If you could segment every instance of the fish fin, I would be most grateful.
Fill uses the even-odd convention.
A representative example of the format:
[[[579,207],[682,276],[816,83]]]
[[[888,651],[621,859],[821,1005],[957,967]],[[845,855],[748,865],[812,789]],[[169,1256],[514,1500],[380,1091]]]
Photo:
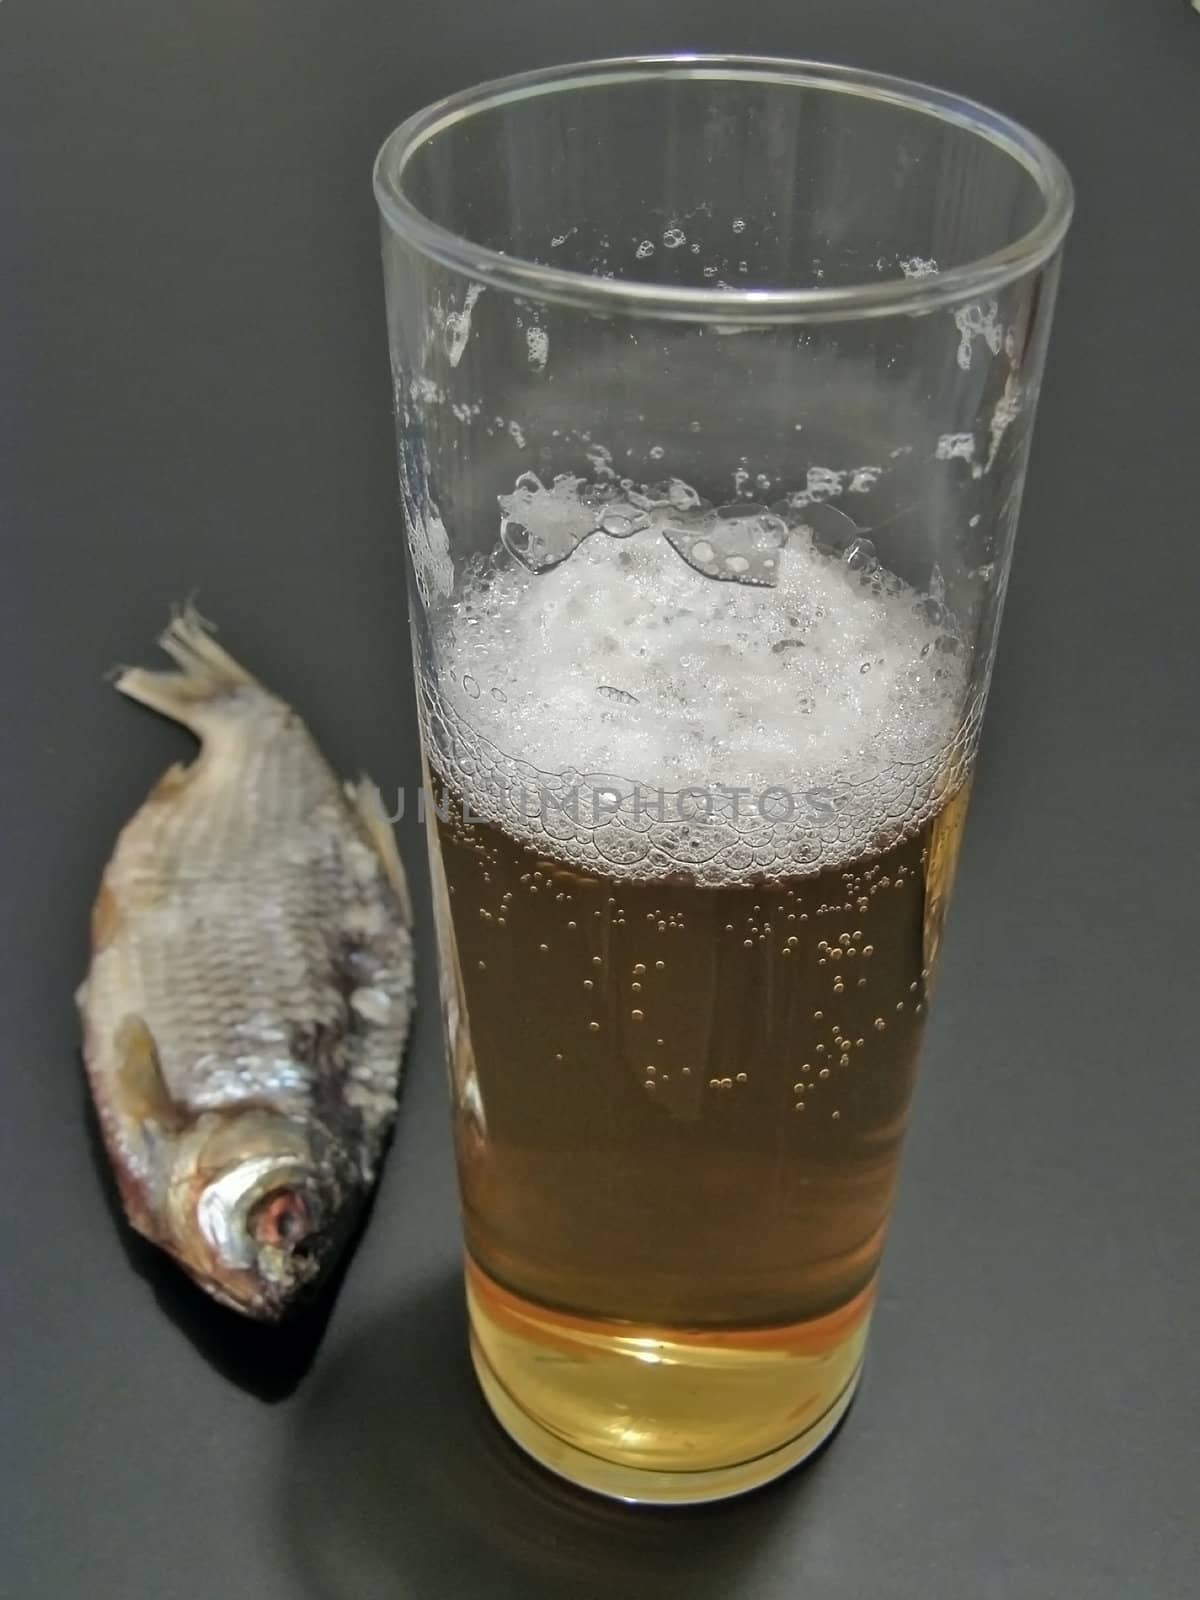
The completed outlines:
[[[175,614],[158,642],[181,670],[172,673],[136,668],[124,669],[116,680],[116,687],[126,695],[183,724],[194,727],[196,710],[241,688],[262,686],[212,638],[211,625],[190,605]]]
[[[92,953],[98,953],[114,941],[122,927],[123,915],[118,897],[112,886],[112,875],[107,869],[102,877],[97,897],[93,905],[90,923]]]
[[[140,1015],[128,1014],[118,1026],[115,1041],[117,1056],[117,1081],[124,1111],[140,1122],[153,1121],[164,1131],[177,1132],[188,1119],[185,1110],[172,1096],[163,1075],[157,1047],[149,1027]]]
[[[154,785],[148,797],[149,802],[169,803],[174,800],[193,778],[196,769],[193,765],[177,762],[166,769]]]
[[[379,789],[370,778],[363,774],[357,784],[347,783],[345,787],[348,798],[355,809],[380,859],[400,903],[402,915],[406,924],[412,926],[413,914],[406,874],[397,847],[394,831],[385,809]]]

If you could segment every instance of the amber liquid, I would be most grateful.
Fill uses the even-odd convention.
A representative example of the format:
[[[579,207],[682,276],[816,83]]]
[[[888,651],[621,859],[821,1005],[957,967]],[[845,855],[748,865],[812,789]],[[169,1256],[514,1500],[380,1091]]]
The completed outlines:
[[[641,882],[567,868],[492,825],[465,822],[456,806],[439,826],[439,904],[475,1360],[500,1420],[537,1456],[580,1482],[630,1499],[695,1500],[748,1488],[805,1456],[837,1422],[857,1377],[910,1101],[937,943],[966,807],[966,787],[892,849],[807,877],[712,887],[682,880]]]

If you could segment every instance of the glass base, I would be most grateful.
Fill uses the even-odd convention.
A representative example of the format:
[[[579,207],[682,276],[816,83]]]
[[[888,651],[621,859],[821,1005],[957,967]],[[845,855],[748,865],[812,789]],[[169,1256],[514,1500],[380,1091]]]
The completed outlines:
[[[834,1431],[850,1405],[860,1377],[871,1306],[869,1289],[848,1307],[818,1321],[754,1330],[688,1332],[593,1320],[554,1312],[505,1291],[471,1263],[466,1271],[472,1358],[484,1396],[506,1433],[541,1465],[581,1487],[621,1501],[652,1504],[693,1504],[738,1495],[770,1482],[813,1454]]]

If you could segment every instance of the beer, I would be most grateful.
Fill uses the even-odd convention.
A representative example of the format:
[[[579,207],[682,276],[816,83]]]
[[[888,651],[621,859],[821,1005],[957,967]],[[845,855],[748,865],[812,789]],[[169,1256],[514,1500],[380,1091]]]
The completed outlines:
[[[602,539],[551,574],[494,579],[456,618],[451,693],[426,721],[440,804],[433,855],[449,1027],[474,1361],[499,1419],[536,1456],[590,1486],[631,1498],[696,1500],[748,1488],[810,1452],[839,1420],[857,1381],[946,902],[967,802],[966,762],[951,755],[962,682],[945,616],[892,577],[849,572],[813,545],[797,548],[771,588],[706,582],[650,537],[630,551]]]

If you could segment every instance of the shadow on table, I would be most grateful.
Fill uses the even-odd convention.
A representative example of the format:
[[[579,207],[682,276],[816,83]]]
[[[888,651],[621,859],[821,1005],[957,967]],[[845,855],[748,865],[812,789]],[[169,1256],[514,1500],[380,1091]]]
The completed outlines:
[[[281,1472],[280,1516],[305,1600],[373,1600],[377,1597],[554,1600],[730,1599],[780,1535],[800,1536],[807,1508],[822,1470],[821,1460],[744,1499],[692,1509],[627,1508],[575,1490],[527,1460],[504,1436],[478,1393],[467,1353],[461,1283],[456,1275],[397,1306],[324,1368],[299,1409]]]

